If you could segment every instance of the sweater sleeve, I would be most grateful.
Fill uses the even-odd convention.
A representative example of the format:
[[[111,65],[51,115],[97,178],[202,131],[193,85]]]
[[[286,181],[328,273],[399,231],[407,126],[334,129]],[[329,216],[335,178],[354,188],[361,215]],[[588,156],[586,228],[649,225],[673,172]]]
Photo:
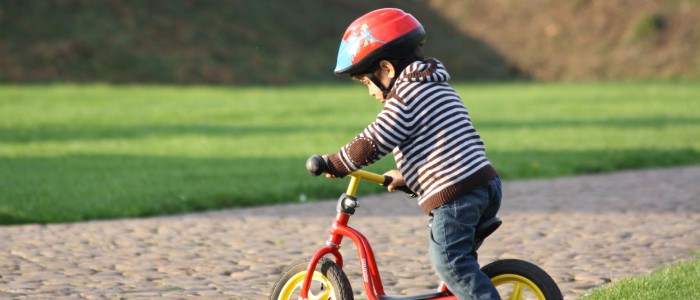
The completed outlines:
[[[409,120],[405,113],[405,106],[401,101],[396,98],[390,98],[387,102],[375,121],[368,125],[362,133],[357,136],[349,143],[341,148],[339,152],[327,155],[332,174],[339,177],[344,177],[350,173],[376,162],[390,152],[407,139],[410,135],[410,128],[407,120]]]

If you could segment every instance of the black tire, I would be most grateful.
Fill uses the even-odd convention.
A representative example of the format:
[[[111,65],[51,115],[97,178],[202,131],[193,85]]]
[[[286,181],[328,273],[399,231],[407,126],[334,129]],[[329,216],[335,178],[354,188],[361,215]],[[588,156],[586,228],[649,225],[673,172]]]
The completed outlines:
[[[493,282],[500,294],[502,299],[523,299],[556,300],[564,299],[555,281],[543,270],[534,264],[525,261],[514,259],[507,259],[495,261],[485,266],[481,269]],[[519,297],[510,298],[513,293],[519,291],[523,295]]]
[[[315,270],[316,278],[312,281],[309,296],[314,295],[318,296],[328,292],[330,293],[326,299],[350,300],[354,298],[351,286],[347,277],[340,267],[336,263],[330,259],[323,257],[317,264]],[[283,271],[279,279],[275,284],[270,294],[270,300],[287,300],[292,299],[297,300],[301,291],[301,287],[306,273],[310,258],[297,260]]]

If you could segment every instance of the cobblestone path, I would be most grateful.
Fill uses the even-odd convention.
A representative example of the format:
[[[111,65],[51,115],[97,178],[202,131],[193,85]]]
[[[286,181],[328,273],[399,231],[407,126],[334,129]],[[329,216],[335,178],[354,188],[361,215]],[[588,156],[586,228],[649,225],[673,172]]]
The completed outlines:
[[[318,202],[231,210],[142,219],[132,219],[49,225],[0,226],[0,299],[194,299],[264,299],[283,266],[296,259],[311,254],[324,243],[335,208],[335,201]],[[553,276],[567,299],[575,299],[590,289],[631,275],[647,273],[662,265],[690,258],[691,252],[700,250],[700,166],[694,166],[542,180],[505,181],[504,198],[500,215],[505,224],[481,247],[480,258],[482,264],[501,258],[519,258],[538,264]],[[398,194],[388,194],[360,198],[361,206],[349,224],[368,236],[376,253],[387,294],[394,295],[432,292],[437,281],[427,256],[427,219],[413,201]],[[346,260],[346,269],[358,297],[364,296],[354,245],[344,242],[341,252]]]

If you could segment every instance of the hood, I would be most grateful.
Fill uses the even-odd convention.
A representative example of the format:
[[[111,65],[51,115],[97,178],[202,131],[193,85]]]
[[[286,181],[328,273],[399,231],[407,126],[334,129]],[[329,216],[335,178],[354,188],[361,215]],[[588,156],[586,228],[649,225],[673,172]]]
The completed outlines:
[[[433,58],[422,61],[416,61],[405,68],[401,73],[397,79],[396,83],[403,82],[444,82],[448,81],[450,77],[442,63],[439,61]]]

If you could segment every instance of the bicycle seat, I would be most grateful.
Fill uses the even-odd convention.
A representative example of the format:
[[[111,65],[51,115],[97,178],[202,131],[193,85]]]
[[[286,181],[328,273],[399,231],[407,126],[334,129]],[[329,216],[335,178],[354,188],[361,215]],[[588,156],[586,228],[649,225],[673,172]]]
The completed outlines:
[[[479,244],[490,235],[494,232],[500,227],[502,223],[501,219],[497,217],[492,218],[487,220],[481,223],[477,228],[475,232],[475,236],[474,240],[475,244]]]

